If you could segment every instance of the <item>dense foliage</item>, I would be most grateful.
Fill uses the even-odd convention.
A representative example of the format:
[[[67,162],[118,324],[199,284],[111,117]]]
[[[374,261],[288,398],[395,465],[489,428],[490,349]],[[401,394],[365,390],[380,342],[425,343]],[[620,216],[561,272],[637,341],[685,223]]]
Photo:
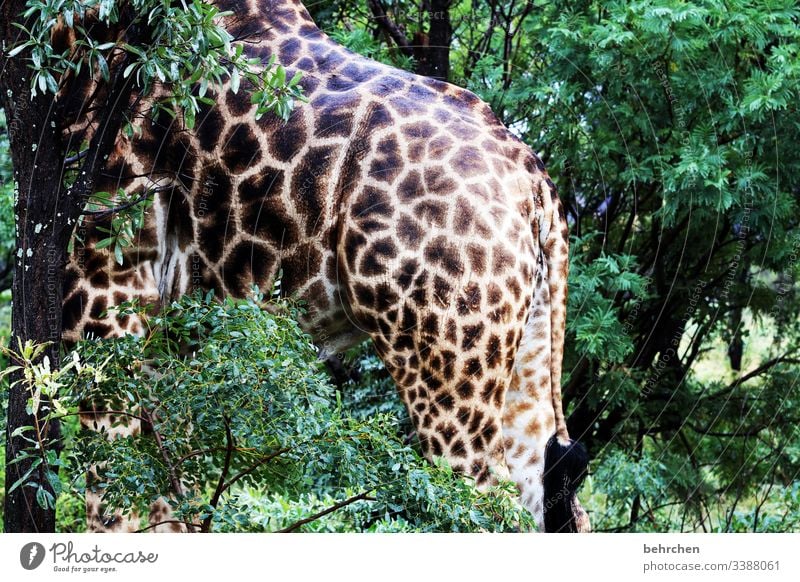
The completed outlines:
[[[20,26],[28,36],[8,51],[9,58],[25,51],[32,70],[30,81],[31,95],[47,92],[57,93],[67,74],[78,76],[87,69],[98,73],[103,81],[110,82],[113,74],[134,78],[142,93],[149,94],[158,82],[172,90],[161,105],[174,115],[180,113],[188,128],[192,128],[201,105],[215,103],[207,95],[208,88],[230,77],[232,91],[238,91],[242,78],[258,90],[251,95],[259,116],[271,110],[283,118],[292,110],[294,99],[301,97],[294,82],[287,83],[284,70],[273,61],[267,66],[245,57],[242,43],[233,43],[234,39],[220,23],[220,16],[225,15],[211,2],[172,3],[155,0],[132,0],[125,2],[110,0],[61,0],[55,1],[27,0],[24,14],[25,24]],[[69,47],[54,46],[53,31],[57,21],[68,27],[74,36]],[[99,39],[95,28],[103,29],[102,24],[113,30],[119,24],[124,32],[121,38]],[[116,71],[114,64],[125,65]]]
[[[67,365],[57,372],[31,365],[37,386],[54,399],[53,418],[74,418],[80,402],[108,402],[108,411],[132,411],[115,417],[114,425],[135,422],[147,427],[140,435],[108,440],[102,432],[71,430],[62,460],[48,463],[72,479],[59,481],[54,489],[65,496],[61,527],[81,529],[80,501],[84,488],[82,476],[95,466],[102,481],[104,501],[108,508],[135,509],[146,517],[150,502],[167,492],[172,496],[175,518],[207,531],[512,531],[532,529],[532,517],[513,500],[513,484],[507,483],[482,493],[443,464],[430,465],[397,434],[397,411],[360,410],[344,406],[340,394],[332,387],[310,340],[296,325],[297,308],[282,301],[265,301],[260,295],[246,301],[218,301],[197,295],[186,297],[150,317],[147,334],[106,341],[89,340],[78,344]],[[123,313],[139,312],[135,305],[122,305]],[[44,502],[52,502],[45,488],[39,488]],[[24,431],[35,445],[37,430]],[[34,354],[26,353],[24,359],[34,361]],[[95,410],[100,419],[107,411]]]

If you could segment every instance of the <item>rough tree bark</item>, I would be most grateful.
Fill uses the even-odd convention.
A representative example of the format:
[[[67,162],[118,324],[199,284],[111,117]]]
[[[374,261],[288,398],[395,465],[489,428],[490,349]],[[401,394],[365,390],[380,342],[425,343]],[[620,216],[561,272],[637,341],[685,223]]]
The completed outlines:
[[[429,18],[429,26],[427,34],[421,31],[414,34],[413,38],[409,39],[401,27],[390,18],[380,0],[367,0],[367,4],[377,24],[387,35],[403,54],[415,57],[415,73],[444,81],[448,80],[450,72],[450,52],[453,31],[450,16],[450,7],[453,0],[428,0],[424,2],[424,9]]]
[[[40,94],[32,99],[30,87],[30,73],[21,54],[11,59],[3,55],[0,76],[0,92],[7,117],[15,183],[15,218],[17,229],[12,290],[12,336],[39,343],[52,342],[45,353],[56,367],[59,361],[59,340],[61,333],[61,307],[67,243],[71,230],[66,222],[70,218],[64,198],[59,196],[62,161],[57,130],[49,124],[53,96]],[[27,472],[31,465],[30,460],[9,464],[27,444],[19,437],[10,437],[17,427],[33,424],[33,417],[25,411],[30,388],[21,382],[10,388],[6,435],[6,488],[4,525],[7,532],[52,532],[55,526],[55,513],[53,509],[44,509],[36,501],[34,488],[22,486],[9,493],[10,486]],[[24,1],[6,1],[1,7],[2,21],[0,37],[5,47],[13,46],[21,31],[11,25],[25,5]],[[45,484],[45,468],[42,464],[33,479]],[[51,434],[45,437],[58,438],[58,423],[51,423]],[[12,383],[22,376],[15,374],[9,378]]]
[[[451,0],[428,0],[428,10],[430,21],[427,42],[424,59],[417,68],[417,73],[435,78],[440,80],[447,81],[450,73],[450,62],[449,58],[453,32],[449,14]]]

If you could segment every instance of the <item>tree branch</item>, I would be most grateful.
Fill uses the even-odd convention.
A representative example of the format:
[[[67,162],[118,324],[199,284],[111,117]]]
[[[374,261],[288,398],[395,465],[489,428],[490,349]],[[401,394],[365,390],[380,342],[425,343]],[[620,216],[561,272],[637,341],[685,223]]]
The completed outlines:
[[[177,460],[176,467],[181,465],[190,458],[206,454],[227,450],[227,447],[212,447],[210,448],[194,450],[184,455]],[[236,452],[253,452],[254,448],[239,447],[235,447],[232,449]]]
[[[397,46],[403,54],[410,57],[414,57],[414,52],[407,38],[403,32],[388,16],[380,1],[381,0],[367,0],[367,4],[375,19],[375,22],[384,30]]]
[[[224,486],[221,493],[223,493],[239,480],[244,477],[250,474],[259,467],[278,456],[291,450],[291,447],[285,447],[274,452],[260,459],[255,463],[246,469],[239,473]]]
[[[287,527],[278,531],[277,533],[290,533],[296,530],[306,524],[314,521],[338,510],[357,501],[367,499],[371,490],[367,490],[359,494],[337,503],[330,507],[308,517],[301,519]]]
[[[120,415],[129,417],[140,420],[142,422],[149,422],[146,418],[126,411],[116,410],[93,410],[89,411],[80,411],[72,413],[67,413],[54,418],[60,419],[71,416],[96,416],[105,414],[112,415]]]
[[[66,157],[64,161],[64,166],[68,166],[73,164],[79,161],[84,159],[88,153],[89,149],[85,149],[76,154],[72,156]]]
[[[497,10],[498,12],[498,1],[487,0],[487,4],[489,4],[491,11],[489,22],[484,32],[483,36],[477,44],[474,50],[470,49],[468,55],[464,73],[466,79],[471,79],[473,70],[482,56],[487,52],[493,35],[498,23]]]
[[[788,357],[784,355],[769,360],[757,368],[737,379],[726,387],[715,393],[702,398],[707,399],[711,399],[726,395],[733,391],[740,385],[762,374],[771,368],[779,364],[783,363],[800,364],[800,360]]]
[[[167,467],[170,479],[171,486],[175,494],[180,497],[186,496],[174,466],[171,461],[169,454],[165,447],[160,433],[156,428],[153,414],[149,413],[144,407],[142,413],[148,423],[152,428],[154,437],[158,448]]]
[[[168,185],[155,188],[147,188],[142,195],[135,199],[126,203],[106,209],[91,211],[85,210],[81,213],[85,216],[92,217],[93,220],[101,220],[109,217],[112,215],[130,208],[149,198],[153,194],[167,190],[174,189],[174,185]]]
[[[179,524],[188,526],[187,530],[191,531],[191,528],[196,528],[201,526],[201,524],[197,523],[190,522],[178,520],[164,520],[140,529],[135,531],[134,533],[142,533],[148,531],[157,527],[161,525],[170,524]]]
[[[125,78],[123,72],[129,61],[128,53],[123,53],[116,65],[104,107],[105,111],[92,138],[76,181],[68,190],[66,195],[71,201],[72,207],[69,215],[77,215],[82,211],[84,202],[94,190],[95,185],[105,165],[105,160],[112,151],[117,141],[119,131],[123,123],[128,102],[133,90],[132,77]]]
[[[693,431],[699,434],[706,436],[725,438],[745,438],[758,435],[758,433],[768,427],[766,426],[757,426],[744,431],[722,432],[711,431],[709,427],[705,429],[696,425],[686,425]]]
[[[225,480],[230,469],[231,460],[234,447],[234,440],[231,432],[228,418],[223,415],[223,421],[225,426],[226,436],[226,453],[223,467],[215,490],[209,503],[215,510],[219,502],[220,497],[225,489]],[[209,514],[203,521],[201,532],[207,533],[210,529],[213,514]]]

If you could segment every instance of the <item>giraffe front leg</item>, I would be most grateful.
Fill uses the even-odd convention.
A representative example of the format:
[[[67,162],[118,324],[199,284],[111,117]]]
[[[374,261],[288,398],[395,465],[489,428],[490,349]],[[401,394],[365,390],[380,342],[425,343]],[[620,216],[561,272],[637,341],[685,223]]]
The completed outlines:
[[[104,317],[106,310],[125,301],[137,299],[141,305],[158,304],[159,296],[150,264],[137,267],[118,267],[98,252],[86,250],[87,257],[70,265],[70,277],[65,291],[64,318],[65,340],[73,344],[86,335],[101,339],[110,339],[128,334],[142,335],[148,326],[141,316],[131,314],[122,316],[113,312]],[[143,530],[159,532],[186,531],[186,526],[176,522],[167,499],[168,493],[150,505],[149,519],[145,522],[137,512],[123,512],[108,506],[103,499],[103,462],[87,469],[86,504],[87,532],[134,532]],[[149,424],[142,420],[141,411],[130,408],[127,399],[114,397],[110,400],[96,398],[83,404],[80,411],[82,429],[102,433],[103,438],[111,439],[129,436],[148,439]],[[97,266],[97,272],[86,273],[80,263]]]
[[[110,508],[103,498],[104,481],[101,470],[105,463],[88,467],[85,497],[87,524],[87,531],[97,533],[131,533],[142,531],[157,533],[184,533],[196,529],[176,520],[166,495],[157,499],[150,504],[146,524],[137,510],[125,512]],[[104,438],[111,439],[130,436],[142,437],[143,421],[129,416],[103,412],[112,408],[116,410],[121,409],[119,405],[109,406],[105,403],[101,409],[96,402],[93,410],[88,407],[81,412],[81,421],[82,429],[102,433]],[[133,415],[136,410],[128,410]]]

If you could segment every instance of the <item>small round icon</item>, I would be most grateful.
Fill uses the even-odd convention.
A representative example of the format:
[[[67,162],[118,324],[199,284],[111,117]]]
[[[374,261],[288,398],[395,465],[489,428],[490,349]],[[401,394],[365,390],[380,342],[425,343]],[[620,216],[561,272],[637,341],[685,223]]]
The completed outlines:
[[[33,570],[41,565],[45,557],[45,549],[43,545],[37,542],[30,542],[23,546],[20,552],[20,562],[23,568],[27,570]]]

